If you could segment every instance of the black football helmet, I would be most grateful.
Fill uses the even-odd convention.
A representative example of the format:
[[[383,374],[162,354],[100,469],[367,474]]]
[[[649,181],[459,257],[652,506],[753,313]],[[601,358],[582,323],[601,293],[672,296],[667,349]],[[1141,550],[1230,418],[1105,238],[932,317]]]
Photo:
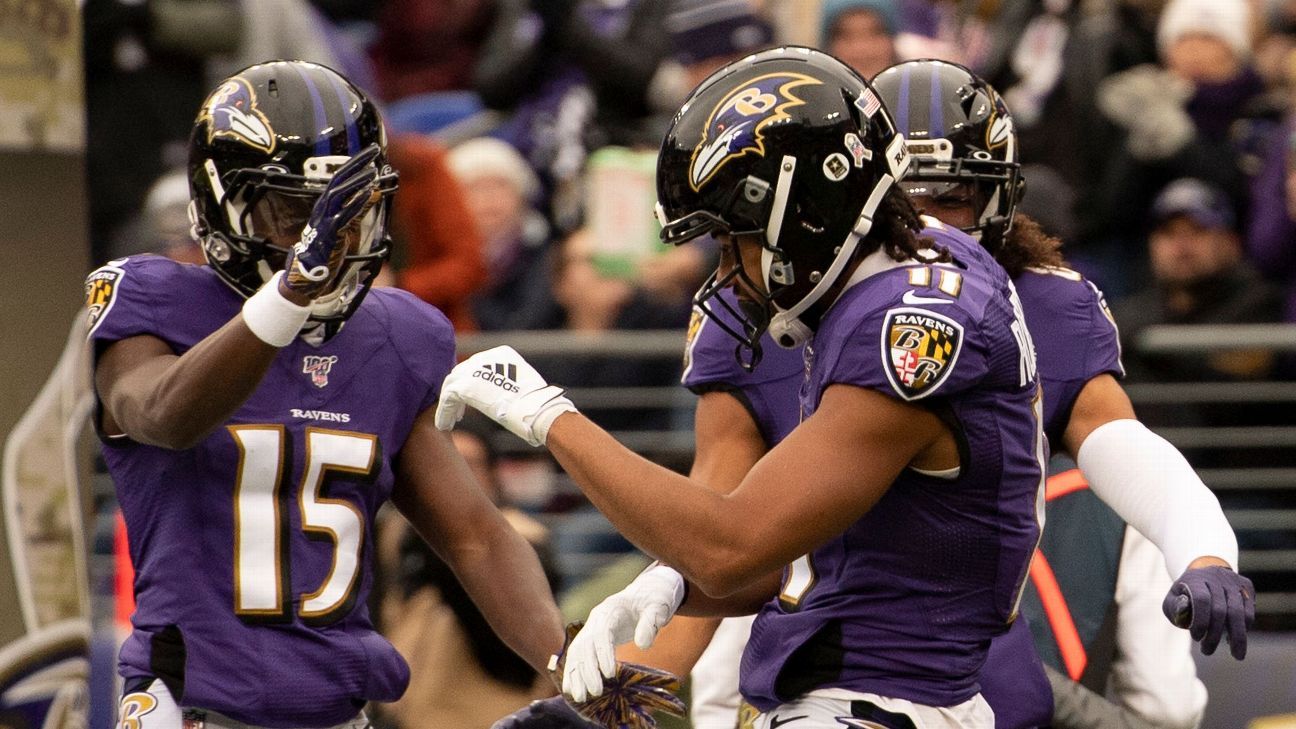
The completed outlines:
[[[740,343],[739,360],[751,368],[759,358],[759,340],[766,328],[780,346],[793,347],[805,342],[813,330],[801,317],[828,292],[854,258],[860,239],[868,234],[877,205],[908,167],[908,153],[879,97],[862,77],[832,56],[808,48],[789,46],[764,51],[727,65],[706,79],[694,90],[674,118],[662,145],[657,168],[658,215],[665,243],[680,244],[705,234],[757,234],[763,242],[761,288],[746,280],[748,290],[769,292],[762,303],[746,301],[739,313],[716,295],[744,274],[738,265],[720,280],[714,274],[696,295],[694,303]],[[725,306],[731,318],[718,316],[711,306]],[[751,350],[751,360],[743,361],[742,348]],[[738,320],[740,332],[725,322]]]
[[[188,170],[191,195],[190,216],[208,264],[242,296],[250,296],[284,266],[288,250],[283,240],[296,239],[334,170],[372,143],[382,150],[376,161],[381,199],[361,220],[358,239],[352,242],[335,290],[313,301],[311,319],[326,324],[330,335],[355,311],[392,248],[387,230],[392,196],[397,187],[397,176],[386,160],[386,135],[377,109],[361,90],[330,68],[301,61],[274,61],[251,66],[222,81],[203,103],[190,136]]]
[[[925,59],[902,62],[879,73],[872,82],[892,114],[900,134],[904,135],[913,163],[903,184],[911,195],[938,198],[962,187],[970,191],[976,223],[965,229],[993,253],[998,250],[1012,225],[1015,209],[1024,192],[1024,181],[1020,175],[1019,148],[1013,119],[1000,95],[987,83],[965,67],[946,61]]]

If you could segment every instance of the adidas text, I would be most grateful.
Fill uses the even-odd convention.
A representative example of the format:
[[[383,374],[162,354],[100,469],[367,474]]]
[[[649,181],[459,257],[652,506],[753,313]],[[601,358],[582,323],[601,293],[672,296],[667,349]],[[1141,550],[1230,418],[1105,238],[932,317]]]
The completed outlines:
[[[516,379],[516,365],[496,364],[492,366],[487,365],[473,372],[472,377],[485,380],[509,392],[518,393],[519,389],[515,383]]]

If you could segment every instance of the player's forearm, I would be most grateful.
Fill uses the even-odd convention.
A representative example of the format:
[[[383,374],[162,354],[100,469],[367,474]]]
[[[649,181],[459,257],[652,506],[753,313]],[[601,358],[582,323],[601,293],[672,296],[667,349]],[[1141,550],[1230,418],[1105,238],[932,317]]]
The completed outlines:
[[[1238,549],[1236,538],[1215,496],[1205,485],[1176,448],[1135,420],[1115,420],[1095,429],[1077,449],[1077,461],[1092,490],[1123,519],[1145,536],[1162,551],[1170,575],[1179,575],[1200,557],[1216,557],[1236,570]]]
[[[553,455],[594,504],[626,538],[647,553],[680,571],[688,580],[709,594],[727,594],[739,589],[774,566],[761,564],[761,557],[747,540],[754,528],[726,510],[726,498],[681,475],[638,456],[579,413],[567,413],[555,420],[546,443]]]
[[[617,659],[626,662],[633,662],[660,668],[681,676],[688,675],[709,644],[721,622],[721,618],[681,616],[677,615],[659,632],[651,647],[646,650],[638,648],[633,642],[617,647]]]
[[[278,350],[257,338],[236,318],[200,342],[180,357],[155,357],[125,374],[106,392],[101,388],[109,415],[120,431],[140,442],[175,449],[191,448],[231,416],[257,388]],[[129,358],[131,354],[127,349],[148,343],[125,340],[112,346],[124,349],[105,355]],[[105,364],[112,366],[111,358],[101,362],[101,375]]]
[[[697,590],[690,590],[686,599],[677,612],[679,615],[696,617],[713,618],[733,617],[754,614],[777,594],[782,581],[782,568],[769,572],[739,589],[722,597],[713,597]]]
[[[470,550],[463,550],[456,555],[452,567],[465,589],[497,634],[541,675],[545,675],[549,657],[561,649],[563,641],[563,621],[534,548],[506,524],[493,538]]]

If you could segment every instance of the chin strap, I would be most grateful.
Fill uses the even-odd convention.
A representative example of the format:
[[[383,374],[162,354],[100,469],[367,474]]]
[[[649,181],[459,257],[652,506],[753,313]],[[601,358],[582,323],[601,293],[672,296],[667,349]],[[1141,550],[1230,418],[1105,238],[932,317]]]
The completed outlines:
[[[775,342],[781,347],[792,349],[805,344],[813,333],[811,327],[799,319],[805,312],[822,298],[835,283],[853,257],[859,241],[867,235],[872,227],[874,214],[881,201],[894,182],[894,178],[888,174],[883,174],[866,201],[854,226],[839,249],[828,269],[809,293],[788,309],[776,312],[769,323],[768,331]]]

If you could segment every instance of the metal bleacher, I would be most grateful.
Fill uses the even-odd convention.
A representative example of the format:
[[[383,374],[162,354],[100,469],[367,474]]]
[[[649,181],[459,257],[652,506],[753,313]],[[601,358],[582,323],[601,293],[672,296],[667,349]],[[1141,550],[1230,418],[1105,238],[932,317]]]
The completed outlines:
[[[1282,458],[1269,458],[1296,453],[1296,407],[1290,424],[1219,427],[1170,426],[1154,428],[1167,440],[1192,453],[1221,449],[1257,454],[1253,463],[1199,469],[1202,479],[1218,494],[1241,541],[1240,568],[1257,582],[1260,626],[1270,629],[1296,630],[1296,456],[1289,455],[1284,466]],[[555,331],[466,335],[459,338],[460,353],[465,355],[507,343],[528,357],[595,355],[680,361],[684,333],[673,331],[612,332],[594,336]],[[606,408],[670,408],[675,414],[671,431],[619,431],[614,435],[632,450],[671,467],[685,468],[691,459],[693,396],[681,387],[626,387],[618,388],[568,388],[573,401],[586,412]],[[1276,324],[1236,326],[1155,326],[1142,333],[1134,347],[1141,352],[1169,355],[1263,349],[1279,353],[1296,353],[1296,325]],[[1127,383],[1126,389],[1136,407],[1153,405],[1190,406],[1201,404],[1296,403],[1296,381],[1255,381],[1198,383]],[[603,518],[591,509],[578,509],[550,520],[560,544],[595,545],[592,549],[564,553],[562,570],[577,578],[613,558],[626,546]],[[515,438],[501,437],[498,444],[505,454],[531,451]]]

